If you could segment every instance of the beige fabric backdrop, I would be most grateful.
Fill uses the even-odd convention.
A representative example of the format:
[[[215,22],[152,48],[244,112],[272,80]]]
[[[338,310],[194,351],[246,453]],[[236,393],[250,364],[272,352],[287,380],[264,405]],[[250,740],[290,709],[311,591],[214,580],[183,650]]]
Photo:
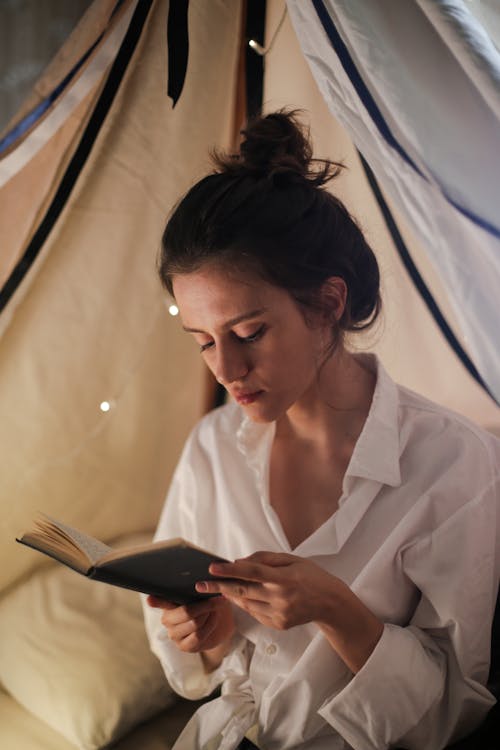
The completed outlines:
[[[31,142],[33,149],[30,160],[7,181],[0,180],[0,225],[2,229],[2,244],[0,256],[0,285],[3,285],[22,256],[50,203],[78,143],[107,77],[112,61],[111,54],[107,56],[108,63],[89,86],[88,92],[81,102],[74,88],[88,73],[89,68],[116,27],[122,22],[122,36],[127,30],[127,17],[132,15],[134,2],[124,2],[112,20],[108,22],[110,0],[101,0],[92,4],[80,23],[37,82],[15,119],[19,120],[22,114],[30,111],[66,77],[79,59],[76,54],[83,55],[106,29],[105,38],[94,50],[63,93],[46,111],[33,127],[25,132],[2,156],[0,168]],[[42,131],[55,110],[65,110],[69,112],[58,129],[50,138]],[[18,302],[27,289],[26,283],[0,322],[0,336]]]
[[[37,79],[33,87],[8,123],[3,120],[0,136],[5,135],[17,123],[51,93],[64,77],[87,51],[107,26],[117,0],[100,0],[92,2],[88,0],[79,0],[61,13],[61,2],[68,6],[67,0],[46,0],[42,3],[24,3],[20,0],[14,0],[1,10],[0,45],[3,55],[3,70],[6,78],[15,66],[26,67],[31,71],[34,61],[37,68],[39,59],[47,59],[48,50],[52,48],[54,30],[50,28],[54,21],[55,16],[65,26],[80,17],[70,34],[63,41],[61,47]],[[124,0],[121,11],[133,0]],[[38,34],[38,28],[43,25],[45,34]],[[15,112],[7,104],[5,110]]]
[[[352,337],[353,346],[377,351],[392,376],[399,382],[465,415],[485,427],[500,433],[500,411],[467,372],[448,345],[417,292],[398,256],[363,172],[357,153],[347,134],[330,113],[303,57],[293,28],[287,16],[265,61],[265,75],[264,108],[269,111],[285,106],[305,109],[305,120],[310,124],[316,156],[327,157],[344,162],[349,167],[340,178],[332,183],[332,189],[344,201],[351,212],[360,222],[377,255],[381,269],[384,312],[381,324],[363,339]],[[402,217],[394,214],[414,260],[455,333],[458,329],[439,280],[419,246],[409,234]],[[268,0],[267,44],[277,28],[285,6],[285,0]]]
[[[62,175],[79,140],[84,125],[100,90],[98,85],[80,104],[75,111],[58,131],[22,169],[0,188],[0,225],[2,229],[2,246],[0,258],[0,287],[5,283],[23,254],[34,232],[38,226],[59,184]],[[0,332],[4,327],[0,323]]]
[[[14,311],[0,339],[0,473],[1,513],[0,589],[41,563],[41,556],[14,543],[38,508],[107,540],[125,532],[154,527],[185,434],[201,413],[204,374],[197,348],[180,329],[179,319],[169,316],[155,271],[155,259],[167,211],[187,187],[208,169],[207,150],[215,144],[226,147],[230,143],[240,21],[240,2],[192,0],[189,11],[190,53],[186,84],[175,110],[166,95],[167,77],[166,31],[168,2],[157,0],[118,96],[67,205],[17,299]],[[98,406],[106,399],[113,405],[106,414]]]

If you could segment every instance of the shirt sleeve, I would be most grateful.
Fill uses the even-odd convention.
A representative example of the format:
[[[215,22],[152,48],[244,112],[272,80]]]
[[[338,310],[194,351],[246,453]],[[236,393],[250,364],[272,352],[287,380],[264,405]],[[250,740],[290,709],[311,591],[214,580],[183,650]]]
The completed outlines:
[[[319,712],[355,750],[373,750],[401,746],[410,750],[441,750],[451,742],[467,734],[478,725],[496,701],[486,687],[491,649],[491,629],[498,587],[499,542],[496,493],[493,485],[479,497],[463,506],[436,530],[402,551],[403,571],[421,591],[420,601],[408,626],[385,625],[383,635],[367,662],[340,693],[323,705]]]
[[[239,634],[234,635],[231,649],[216,670],[206,674],[200,654],[182,653],[169,639],[166,630],[161,622],[161,610],[152,608],[147,605],[145,595],[141,595],[146,631],[152,651],[160,661],[170,685],[180,695],[193,701],[207,696],[228,677],[237,677],[247,674],[249,642]],[[209,458],[201,446],[198,437],[197,427],[188,439],[173,476],[172,481],[154,538],[155,540],[182,537],[198,545],[211,547],[205,536],[206,530],[201,540],[198,526],[196,509],[200,495],[204,502],[210,502],[210,494],[214,489]]]

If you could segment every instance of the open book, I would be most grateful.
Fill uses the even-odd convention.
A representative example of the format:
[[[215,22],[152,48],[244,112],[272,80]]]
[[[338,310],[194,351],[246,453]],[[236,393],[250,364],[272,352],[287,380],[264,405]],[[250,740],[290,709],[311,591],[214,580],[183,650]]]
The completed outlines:
[[[89,578],[152,595],[180,604],[202,599],[213,595],[196,592],[195,582],[215,578],[208,573],[209,563],[224,559],[179,538],[115,550],[90,536],[48,516],[43,515],[35,520],[33,529],[16,540],[53,558]]]

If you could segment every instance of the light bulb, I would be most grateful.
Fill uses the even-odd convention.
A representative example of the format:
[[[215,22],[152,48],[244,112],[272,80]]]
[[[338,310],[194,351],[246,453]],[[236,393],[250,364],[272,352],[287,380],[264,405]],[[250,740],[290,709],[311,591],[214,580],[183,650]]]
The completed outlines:
[[[258,54],[261,56],[265,55],[266,51],[266,49],[261,45],[257,42],[255,40],[251,39],[248,43],[251,48]]]

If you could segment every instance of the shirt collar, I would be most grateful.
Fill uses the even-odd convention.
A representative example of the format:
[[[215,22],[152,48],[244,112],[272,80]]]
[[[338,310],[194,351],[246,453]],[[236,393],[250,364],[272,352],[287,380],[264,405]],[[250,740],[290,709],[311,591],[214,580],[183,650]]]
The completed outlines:
[[[398,408],[399,403],[397,386],[374,354],[355,354],[362,365],[376,374],[376,384],[371,406],[362,431],[357,441],[344,478],[344,491],[351,477],[359,477],[372,480],[395,487],[401,485],[401,478],[399,462],[400,454]],[[244,414],[236,436],[237,446],[261,481],[267,464],[270,448],[276,427],[275,423],[267,424],[256,423]]]
[[[395,487],[401,485],[399,423],[399,402],[398,389],[375,354],[356,354],[358,361],[365,367],[376,374],[376,384],[369,412],[361,433],[357,441],[346,472],[346,481],[350,477],[362,477]]]

